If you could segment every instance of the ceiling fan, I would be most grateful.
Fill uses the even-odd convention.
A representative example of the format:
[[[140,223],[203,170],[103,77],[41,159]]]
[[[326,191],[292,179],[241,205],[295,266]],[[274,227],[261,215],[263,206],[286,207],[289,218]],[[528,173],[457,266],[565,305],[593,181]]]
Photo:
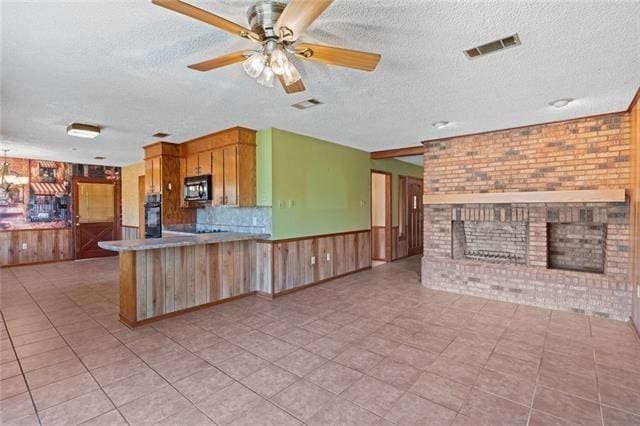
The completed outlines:
[[[314,61],[366,71],[373,71],[382,57],[378,54],[358,51],[323,45],[300,42],[299,38],[311,24],[332,4],[333,0],[290,0],[286,3],[275,0],[260,0],[248,9],[247,14],[251,30],[214,14],[179,0],[152,0],[152,3],[212,25],[226,31],[259,44],[256,50],[234,52],[189,66],[189,68],[200,71],[208,71],[242,61],[245,72],[260,84],[269,87],[274,87],[274,79],[278,80],[288,94],[300,92],[305,90],[300,74],[289,58],[288,54],[301,59]]]

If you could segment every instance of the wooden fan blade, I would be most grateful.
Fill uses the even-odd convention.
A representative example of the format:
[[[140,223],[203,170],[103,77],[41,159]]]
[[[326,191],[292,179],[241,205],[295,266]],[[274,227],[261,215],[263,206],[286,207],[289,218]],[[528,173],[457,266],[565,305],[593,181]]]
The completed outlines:
[[[288,86],[285,85],[285,82],[283,77],[279,75],[277,77],[285,91],[288,94],[296,93],[301,92],[306,90],[306,89],[301,79],[294,83]]]
[[[276,34],[280,35],[280,29],[286,27],[290,32],[290,34],[284,38],[291,41],[297,40],[300,36],[308,27],[316,19],[332,4],[333,0],[290,0],[281,14],[276,24],[275,28]]]
[[[243,50],[238,52],[234,52],[229,54],[205,61],[188,66],[188,68],[200,71],[207,71],[240,62],[244,61],[246,57]]]
[[[242,26],[214,14],[184,2],[179,0],[152,0],[152,3],[165,8],[209,24],[236,35],[245,38],[252,38],[257,40],[260,38],[257,34]]]
[[[295,45],[296,55],[303,59],[321,62],[332,65],[340,66],[367,71],[373,71],[376,67],[381,59],[381,55],[373,53],[352,50],[323,45],[304,43],[299,43]]]

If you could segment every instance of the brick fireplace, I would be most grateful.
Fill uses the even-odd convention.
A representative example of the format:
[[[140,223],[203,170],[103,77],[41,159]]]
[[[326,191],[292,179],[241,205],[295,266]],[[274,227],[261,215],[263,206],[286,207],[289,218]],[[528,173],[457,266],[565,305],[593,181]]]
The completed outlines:
[[[426,287],[531,305],[625,320],[631,315],[632,287],[628,278],[629,256],[629,205],[624,195],[629,171],[628,117],[625,113],[437,141],[425,143],[425,181],[423,283]],[[494,194],[501,195],[495,200],[491,199]]]

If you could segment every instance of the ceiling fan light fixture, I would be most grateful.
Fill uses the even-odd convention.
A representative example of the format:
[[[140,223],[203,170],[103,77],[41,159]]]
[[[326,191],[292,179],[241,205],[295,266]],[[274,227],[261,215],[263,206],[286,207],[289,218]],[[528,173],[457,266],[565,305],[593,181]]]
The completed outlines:
[[[248,57],[242,64],[243,68],[248,75],[254,79],[259,77],[263,72],[265,68],[266,64],[266,59],[262,52],[255,52]]]
[[[275,75],[273,71],[269,66],[265,66],[262,72],[256,81],[261,85],[271,88],[275,86],[274,85]]]
[[[270,64],[273,71],[276,75],[283,75],[289,64],[289,61],[284,52],[276,47],[271,54],[270,60]]]
[[[301,76],[299,72],[295,66],[291,62],[287,62],[287,66],[284,69],[282,76],[286,86],[289,86],[301,80]]]

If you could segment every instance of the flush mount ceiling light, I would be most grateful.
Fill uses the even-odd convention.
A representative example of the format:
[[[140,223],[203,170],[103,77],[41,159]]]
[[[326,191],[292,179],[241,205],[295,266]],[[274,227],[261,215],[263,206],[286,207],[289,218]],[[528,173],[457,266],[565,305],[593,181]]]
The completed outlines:
[[[291,61],[289,57],[365,71],[373,71],[382,57],[378,54],[346,49],[330,46],[300,42],[299,38],[316,19],[331,5],[334,0],[290,0],[286,2],[275,0],[259,0],[248,9],[247,13],[250,29],[214,14],[179,0],[151,0],[154,4],[212,25],[237,36],[259,44],[258,49],[247,51],[238,51],[188,66],[196,71],[207,71],[241,62],[246,73],[263,86],[273,87],[277,79],[287,94],[305,91],[305,86],[297,69]]]
[[[97,137],[100,133],[100,127],[96,126],[78,123],[71,123],[67,128],[67,135],[74,136],[84,138],[93,138]]]
[[[439,121],[432,123],[432,126],[438,129],[440,129],[448,125],[450,123],[447,121]]]
[[[549,105],[554,107],[557,108],[562,108],[566,106],[574,100],[575,99],[569,98],[561,98],[563,99],[559,99],[549,102]]]

